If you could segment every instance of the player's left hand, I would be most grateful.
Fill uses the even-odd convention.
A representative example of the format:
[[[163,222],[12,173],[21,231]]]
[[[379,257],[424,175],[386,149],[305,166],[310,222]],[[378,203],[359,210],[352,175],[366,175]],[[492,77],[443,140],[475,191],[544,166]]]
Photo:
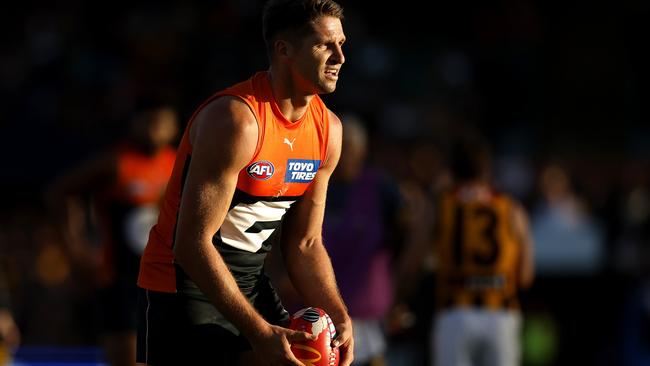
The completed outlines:
[[[339,348],[340,355],[340,359],[339,366],[349,366],[352,362],[354,358],[354,343],[352,323],[350,319],[348,319],[344,322],[340,323],[335,323],[336,332],[337,332],[336,336],[332,342],[332,346]]]

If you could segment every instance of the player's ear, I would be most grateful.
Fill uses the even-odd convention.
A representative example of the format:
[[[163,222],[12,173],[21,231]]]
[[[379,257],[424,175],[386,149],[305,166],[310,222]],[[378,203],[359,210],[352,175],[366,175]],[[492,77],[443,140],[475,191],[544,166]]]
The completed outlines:
[[[274,52],[280,60],[285,62],[291,59],[295,51],[294,46],[290,42],[286,40],[279,39],[274,42]]]

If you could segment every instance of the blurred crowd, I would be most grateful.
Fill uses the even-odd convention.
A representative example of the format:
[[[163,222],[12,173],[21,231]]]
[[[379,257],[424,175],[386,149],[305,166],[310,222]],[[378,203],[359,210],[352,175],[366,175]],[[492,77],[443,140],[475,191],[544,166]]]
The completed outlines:
[[[323,97],[333,111],[355,122],[364,132],[362,162],[371,168],[363,179],[390,183],[379,188],[377,209],[395,213],[397,205],[405,207],[403,216],[377,215],[373,225],[381,226],[388,241],[395,241],[377,261],[387,261],[389,270],[378,274],[382,282],[409,284],[390,291],[379,289],[380,327],[388,335],[382,347],[389,365],[427,365],[427,341],[434,300],[435,258],[425,257],[410,274],[396,258],[404,244],[428,239],[408,236],[427,224],[436,197],[450,184],[449,159],[451,139],[469,134],[485,136],[493,150],[493,176],[496,187],[520,199],[529,214],[533,236],[537,281],[522,297],[524,320],[522,347],[525,365],[650,365],[650,130],[644,105],[648,75],[641,30],[650,7],[641,1],[629,1],[607,7],[588,2],[492,1],[463,1],[428,4],[412,2],[381,7],[374,2],[339,1],[345,7],[346,59],[336,93]],[[79,262],[48,205],[44,192],[61,174],[125,137],[140,99],[153,96],[174,107],[182,127],[201,99],[267,66],[259,19],[263,1],[163,1],[104,6],[71,0],[53,3],[23,2],[0,14],[4,29],[0,54],[0,119],[3,163],[0,214],[0,259],[3,292],[10,297],[0,305],[12,310],[22,346],[94,346],[101,343],[97,283],[89,273],[98,263],[100,241],[91,196],[81,200],[78,221],[85,224],[83,243],[95,255]],[[345,210],[345,191],[333,187],[329,210]],[[356,276],[354,271],[338,276],[343,287]],[[12,339],[5,324],[0,318],[2,339]],[[344,159],[356,153],[343,150]],[[371,335],[373,323],[365,327]]]

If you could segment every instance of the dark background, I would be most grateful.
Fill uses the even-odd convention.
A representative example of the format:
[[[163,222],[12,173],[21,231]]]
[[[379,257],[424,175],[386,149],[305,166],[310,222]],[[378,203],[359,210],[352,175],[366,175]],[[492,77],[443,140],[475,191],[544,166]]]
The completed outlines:
[[[346,58],[336,93],[324,97],[330,108],[340,115],[354,114],[363,119],[372,136],[372,160],[400,182],[429,180],[433,186],[443,168],[450,137],[474,130],[490,139],[495,152],[495,178],[500,187],[522,200],[531,213],[533,229],[544,228],[544,174],[550,166],[563,170],[569,181],[570,201],[579,202],[578,219],[588,229],[589,249],[572,256],[543,247],[545,230],[536,232],[539,274],[534,288],[524,296],[526,320],[524,351],[527,365],[605,365],[646,364],[650,347],[648,305],[642,301],[650,208],[648,173],[650,142],[647,102],[648,54],[645,50],[650,3],[641,0],[612,2],[507,0],[471,1],[399,2],[340,1],[345,8]],[[93,346],[98,341],[91,321],[92,296],[71,270],[65,274],[66,257],[43,253],[50,236],[43,228],[41,189],[58,173],[111,144],[123,134],[138,99],[153,93],[174,103],[183,123],[206,96],[268,67],[261,35],[261,1],[225,1],[144,1],[127,4],[72,1],[15,3],[0,12],[0,157],[0,214],[3,233],[0,237],[24,345]]]

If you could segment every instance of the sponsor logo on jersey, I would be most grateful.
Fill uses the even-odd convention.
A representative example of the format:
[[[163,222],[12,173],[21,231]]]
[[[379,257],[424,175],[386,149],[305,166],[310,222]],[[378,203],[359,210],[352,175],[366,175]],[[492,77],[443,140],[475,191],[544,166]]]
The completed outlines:
[[[320,164],[320,160],[291,159],[289,159],[287,163],[287,167],[285,177],[285,182],[296,183],[307,183],[311,182],[314,178],[318,170]]]
[[[290,148],[292,152],[293,150],[293,143],[294,143],[296,139],[294,138],[291,140],[285,137],[283,143],[288,145]]]
[[[264,160],[265,161],[258,161],[250,165],[247,169],[248,175],[255,179],[260,180],[266,180],[272,177],[274,173],[275,169],[272,163]]]

